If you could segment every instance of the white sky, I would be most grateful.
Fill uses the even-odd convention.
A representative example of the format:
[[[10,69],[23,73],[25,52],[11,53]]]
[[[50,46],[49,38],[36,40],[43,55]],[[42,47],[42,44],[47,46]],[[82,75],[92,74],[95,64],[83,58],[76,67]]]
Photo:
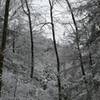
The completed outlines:
[[[48,0],[34,0],[33,5],[35,5],[36,9],[38,9],[38,11],[42,12],[43,15],[43,13],[46,14],[46,19],[49,23],[50,22],[49,11],[49,5]],[[62,19],[63,17],[63,15],[58,13],[63,13],[64,12],[66,8],[65,5],[62,4],[60,5],[57,4],[54,8],[54,13],[53,11],[54,17],[58,18]],[[63,26],[59,24],[57,24],[55,25],[56,31],[56,39],[59,40],[62,38],[63,38],[63,34],[65,30]],[[49,34],[48,37],[52,37],[52,34]],[[70,16],[69,19],[67,17],[67,21],[68,20],[70,20]],[[72,2],[73,0],[70,1]],[[74,0],[74,1],[75,1],[76,0]],[[60,19],[58,19],[58,20],[59,20]]]
[[[60,20],[64,22],[68,22],[67,23],[71,21],[72,21],[71,18],[70,13],[67,12],[68,8],[67,6],[66,8],[67,3],[66,2],[60,5],[59,4],[55,5],[53,12],[54,17],[54,21],[58,21],[57,20],[59,21]],[[32,4],[34,10],[34,7],[36,11],[41,13],[43,17],[45,17],[48,23],[49,22],[50,22],[49,6],[49,5],[48,0],[30,0],[34,2],[30,3]],[[56,32],[55,30],[56,36],[56,38],[58,41],[63,38],[63,34],[65,30],[65,29],[62,25],[58,24],[55,23],[55,28]],[[81,0],[70,0],[68,1],[73,2],[79,1]],[[52,34],[49,32],[50,34],[46,36],[51,37],[52,37]],[[71,29],[71,27],[67,26],[69,27],[67,27],[70,32]],[[69,32],[66,32],[66,36],[67,35]],[[46,32],[48,32],[48,29],[46,29]]]

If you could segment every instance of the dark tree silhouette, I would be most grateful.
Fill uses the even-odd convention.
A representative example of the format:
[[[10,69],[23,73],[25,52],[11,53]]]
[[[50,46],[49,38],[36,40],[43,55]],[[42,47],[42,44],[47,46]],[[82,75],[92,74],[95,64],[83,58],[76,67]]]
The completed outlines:
[[[79,39],[79,34],[77,25],[73,12],[70,4],[68,0],[66,0],[67,3],[70,10],[73,22],[76,30],[76,35],[75,33],[76,37],[76,42],[79,56],[80,63],[82,72],[82,73],[85,77],[85,72],[83,64],[81,51],[79,43],[80,42]]]
[[[75,29],[76,33],[75,34],[76,38],[75,36],[76,40],[76,43],[78,51],[80,64],[82,73],[83,77],[84,75],[84,81],[86,86],[88,97],[87,95],[87,100],[91,100],[91,96],[87,86],[87,82],[86,77],[84,66],[82,56],[80,45],[79,42],[80,44],[79,35],[78,26],[77,25],[74,14],[72,10],[71,6],[69,2],[69,0],[66,0],[68,6],[71,13],[72,18],[76,31]]]
[[[60,74],[60,62],[58,53],[56,41],[55,34],[55,30],[53,17],[53,13],[52,9],[53,11],[53,6],[50,0],[49,1],[50,8],[50,12],[51,24],[52,28],[53,42],[55,51],[57,63],[57,69],[58,75],[57,73],[58,86],[58,94],[59,100],[61,100],[62,99],[61,94],[61,87]]]
[[[24,10],[23,4],[22,0],[21,0],[22,4],[22,6],[24,13],[28,16],[29,24],[30,33],[31,45],[31,72],[30,77],[33,78],[34,68],[34,44],[33,37],[32,26],[31,15],[29,7],[27,0],[25,0],[25,4],[26,4],[27,11]]]
[[[1,95],[2,81],[2,73],[3,67],[4,55],[4,51],[6,47],[6,43],[7,33],[8,22],[9,12],[10,0],[6,0],[5,6],[5,10],[4,21],[3,27],[2,38],[1,45],[0,58],[0,97]]]

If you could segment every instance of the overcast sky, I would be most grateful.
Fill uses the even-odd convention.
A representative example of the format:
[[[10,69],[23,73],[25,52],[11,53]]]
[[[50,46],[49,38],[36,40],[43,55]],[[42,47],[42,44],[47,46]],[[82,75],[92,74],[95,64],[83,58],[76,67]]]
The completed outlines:
[[[66,1],[65,3],[57,4],[54,6],[53,14],[55,18],[53,19],[57,19],[54,21],[59,20],[63,21],[61,22],[67,22],[65,23],[71,22],[72,24],[72,20],[70,15],[71,14],[67,12],[68,8],[66,5]],[[32,5],[33,7],[34,5],[33,9],[34,7],[37,11],[38,12],[39,12],[44,15],[45,15],[45,17],[48,23],[49,22],[50,22],[49,6],[48,0],[33,0]],[[56,39],[59,40],[63,38],[63,35],[65,31],[65,28],[61,25],[57,23],[55,23],[55,29],[56,35]],[[70,31],[72,31],[70,26],[68,24],[67,29],[65,34],[67,35],[69,32]],[[73,3],[77,1],[77,0],[68,0],[72,3],[73,1]],[[52,37],[52,34],[49,32],[50,34],[46,36],[51,37]],[[45,31],[48,32],[48,30]],[[81,0],[78,0],[79,1]]]

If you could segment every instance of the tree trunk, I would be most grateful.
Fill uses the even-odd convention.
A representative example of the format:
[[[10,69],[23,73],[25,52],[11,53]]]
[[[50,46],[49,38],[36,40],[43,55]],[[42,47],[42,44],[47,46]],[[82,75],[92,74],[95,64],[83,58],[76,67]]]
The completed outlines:
[[[88,93],[87,100],[91,100],[91,96],[89,91],[88,88],[87,81],[85,77],[86,73],[85,75],[85,71],[83,63],[82,55],[79,43],[80,42],[79,39],[79,33],[77,25],[74,14],[72,10],[71,6],[68,0],[66,0],[68,6],[71,13],[72,18],[76,31],[76,35],[75,33],[76,37],[76,43],[78,51],[80,64],[81,68],[82,74],[84,77],[84,81],[86,85],[87,95]]]
[[[12,43],[13,41],[12,46],[12,50],[14,54],[15,52],[15,34],[13,34],[13,39]]]
[[[58,96],[59,100],[61,100],[62,99],[61,94],[61,87],[60,74],[60,62],[57,48],[55,34],[55,30],[53,18],[53,11],[52,13],[53,7],[50,0],[49,1],[50,8],[50,12],[51,24],[52,28],[53,42],[55,51],[57,63],[57,70],[58,76],[57,74],[58,86]]]
[[[25,12],[27,14],[29,22],[30,35],[31,43],[31,72],[30,77],[33,78],[34,68],[34,43],[33,38],[32,25],[31,16],[29,6],[27,0],[25,0],[26,7],[27,9],[27,13]]]
[[[10,0],[6,0],[5,6],[5,10],[4,21],[3,27],[2,38],[1,45],[0,58],[0,96],[1,98],[1,94],[2,82],[2,73],[3,67],[4,55],[4,51],[6,47],[6,43],[7,33],[8,22],[9,12]]]
[[[15,87],[14,92],[14,96],[13,100],[16,100],[17,99],[16,92],[17,94],[18,82],[18,72],[16,68],[14,69],[15,79]]]
[[[79,44],[79,36],[77,24],[75,18],[70,4],[68,0],[66,0],[67,3],[70,10],[73,22],[76,30],[76,35],[75,33],[76,37],[76,42],[79,56],[80,63],[83,76],[84,74],[85,76],[85,72],[83,64],[81,51]]]

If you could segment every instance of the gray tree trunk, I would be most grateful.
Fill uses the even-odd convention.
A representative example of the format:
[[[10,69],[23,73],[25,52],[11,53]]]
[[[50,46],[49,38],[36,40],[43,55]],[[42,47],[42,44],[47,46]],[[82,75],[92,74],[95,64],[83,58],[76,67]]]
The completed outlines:
[[[4,51],[6,47],[6,42],[7,34],[8,22],[9,12],[10,0],[6,0],[5,6],[5,10],[4,21],[3,28],[2,37],[1,46],[0,50],[1,48],[0,53],[0,96],[1,98],[1,94],[2,82],[2,73],[3,67],[4,55]]]
[[[57,71],[58,75],[57,73],[58,86],[58,96],[59,100],[62,100],[61,93],[61,86],[60,73],[60,62],[58,53],[56,41],[55,34],[55,30],[53,18],[53,14],[52,9],[53,11],[53,6],[50,0],[49,1],[50,8],[50,12],[51,24],[52,28],[53,42],[55,51],[57,63]]]

